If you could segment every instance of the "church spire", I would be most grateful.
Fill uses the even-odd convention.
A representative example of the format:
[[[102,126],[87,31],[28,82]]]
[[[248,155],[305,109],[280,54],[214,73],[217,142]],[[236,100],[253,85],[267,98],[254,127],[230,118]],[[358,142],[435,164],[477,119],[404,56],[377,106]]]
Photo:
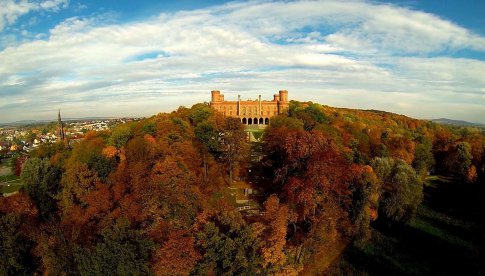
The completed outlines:
[[[58,119],[57,136],[57,140],[60,141],[64,141],[66,137],[65,136],[63,125],[61,118],[60,110],[59,108],[58,115]]]

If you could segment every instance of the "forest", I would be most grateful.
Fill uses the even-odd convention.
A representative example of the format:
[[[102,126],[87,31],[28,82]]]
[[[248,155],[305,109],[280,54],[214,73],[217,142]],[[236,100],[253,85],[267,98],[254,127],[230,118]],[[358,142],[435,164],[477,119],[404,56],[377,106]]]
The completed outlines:
[[[226,117],[212,110],[206,102],[189,107],[181,107],[170,113],[161,113],[145,120],[120,125],[110,131],[88,132],[82,141],[68,146],[63,143],[44,145],[33,151],[18,172],[25,186],[16,194],[0,198],[0,275],[270,275],[363,274],[352,262],[359,262],[355,252],[375,246],[377,229],[386,233],[399,233],[417,223],[416,216],[433,197],[427,194],[432,179],[448,179],[473,192],[466,194],[455,194],[450,206],[460,206],[472,200],[477,214],[473,219],[473,233],[485,233],[483,196],[485,192],[485,135],[481,128],[447,126],[386,112],[335,108],[314,103],[291,101],[288,113],[274,117],[257,142],[248,142],[245,127],[237,118]],[[249,214],[238,210],[228,187],[234,181],[250,181],[260,192],[260,214]],[[477,275],[485,272],[485,239],[483,235],[477,238],[469,272]],[[392,273],[416,274],[409,267]],[[458,267],[467,265],[457,260]]]

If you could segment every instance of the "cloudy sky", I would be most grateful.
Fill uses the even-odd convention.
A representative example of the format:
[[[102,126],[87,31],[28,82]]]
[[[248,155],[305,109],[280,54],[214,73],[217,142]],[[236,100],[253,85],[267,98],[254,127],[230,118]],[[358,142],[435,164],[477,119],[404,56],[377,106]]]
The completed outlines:
[[[236,99],[239,93],[244,98],[255,98],[260,94],[267,100],[279,89],[287,89],[291,99],[317,102],[331,106],[384,110],[419,118],[451,118],[485,123],[485,1],[428,0],[424,1],[253,1],[247,2],[203,1],[139,1],[127,0],[85,1],[63,0],[0,0],[0,122],[30,119],[54,119],[60,107],[64,117],[106,116],[146,116],[210,100],[210,90],[221,90],[227,99]]]

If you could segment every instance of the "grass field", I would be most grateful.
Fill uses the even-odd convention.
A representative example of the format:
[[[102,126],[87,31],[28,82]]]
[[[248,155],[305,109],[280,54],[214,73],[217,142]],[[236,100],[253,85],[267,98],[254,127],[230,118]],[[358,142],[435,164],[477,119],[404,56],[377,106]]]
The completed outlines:
[[[18,191],[23,185],[20,181],[20,180],[17,181],[9,183],[9,185],[2,185],[1,188],[1,192],[2,194],[6,194]]]
[[[9,193],[11,193],[17,191],[22,187],[22,183],[19,177],[13,174],[11,170],[11,167],[10,160],[6,159],[8,160],[2,160],[2,162],[0,165],[0,193],[4,194]]]
[[[371,241],[364,245],[348,247],[340,259],[335,262],[326,273],[330,275],[481,275],[485,274],[484,247],[485,236],[482,212],[485,208],[482,200],[483,189],[475,185],[455,182],[453,179],[441,177],[430,177],[425,185],[425,198],[414,220],[408,225],[398,229],[394,228],[390,230],[385,227],[374,225]]]

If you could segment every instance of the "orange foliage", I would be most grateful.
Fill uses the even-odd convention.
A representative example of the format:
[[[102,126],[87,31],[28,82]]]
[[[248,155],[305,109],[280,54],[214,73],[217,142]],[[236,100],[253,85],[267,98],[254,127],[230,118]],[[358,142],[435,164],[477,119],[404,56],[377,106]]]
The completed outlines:
[[[194,238],[190,234],[188,231],[182,230],[171,231],[168,236],[168,240],[164,243],[162,247],[156,250],[154,257],[154,271],[156,275],[189,275],[194,268],[197,262],[202,256],[196,251]]]
[[[108,146],[104,148],[103,147],[102,154],[105,156],[109,158],[113,158],[114,157],[118,154],[118,150],[113,146]]]

